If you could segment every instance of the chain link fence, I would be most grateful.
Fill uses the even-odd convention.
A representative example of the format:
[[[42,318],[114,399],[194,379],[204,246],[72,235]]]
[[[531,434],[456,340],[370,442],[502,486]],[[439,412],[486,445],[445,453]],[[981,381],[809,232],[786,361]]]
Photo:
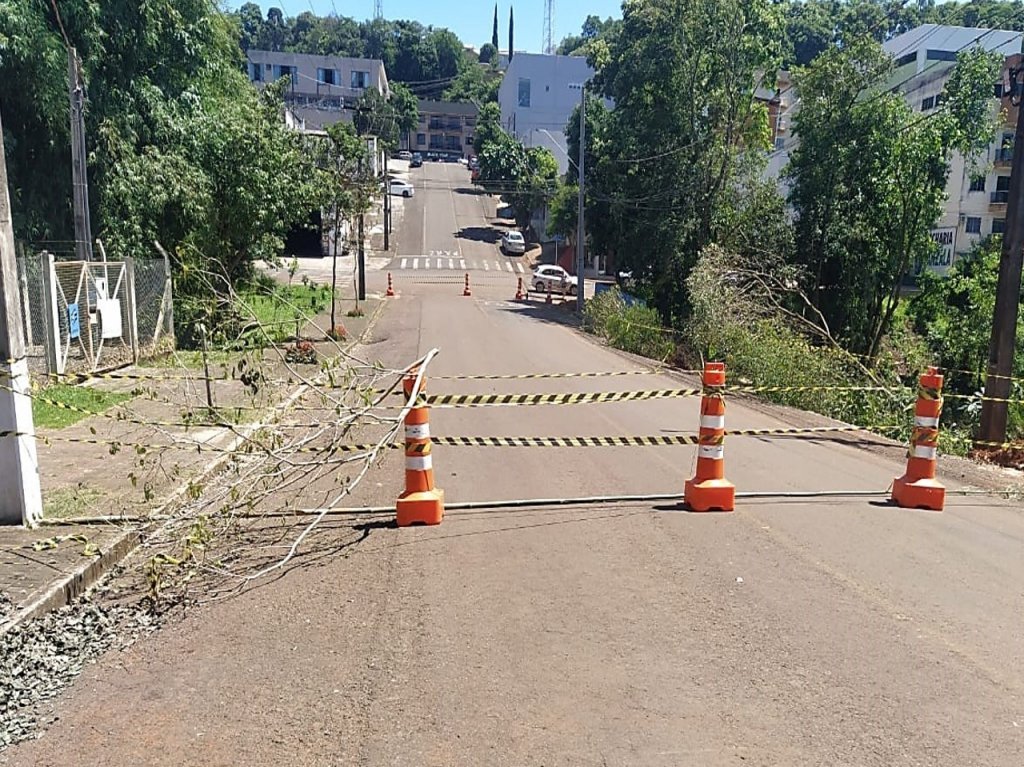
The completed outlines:
[[[29,366],[33,372],[55,374],[96,372],[126,365],[160,353],[174,345],[171,275],[166,259],[127,260],[119,262],[59,260],[51,253],[27,254],[21,251],[17,260],[24,335]]]

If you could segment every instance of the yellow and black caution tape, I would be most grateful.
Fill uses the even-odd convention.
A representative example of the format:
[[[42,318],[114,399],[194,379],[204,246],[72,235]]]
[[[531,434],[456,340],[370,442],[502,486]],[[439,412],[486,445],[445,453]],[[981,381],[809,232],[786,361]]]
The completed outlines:
[[[774,386],[738,385],[728,385],[724,387],[726,392],[755,393],[780,392],[823,391],[893,391],[891,387],[868,385],[838,386],[824,385],[796,385]]]
[[[481,394],[459,395],[434,395],[426,397],[427,405],[444,408],[457,407],[512,406],[566,405],[648,400],[695,396],[701,394],[701,389],[670,389],[641,391],[601,392],[589,393],[585,392],[550,394]]]
[[[519,374],[488,374],[466,375],[450,375],[430,376],[430,380],[526,380],[580,378],[591,378],[614,377],[636,375],[656,375],[665,371],[652,368],[642,370],[612,371],[549,373]],[[698,372],[670,369],[674,372]]]

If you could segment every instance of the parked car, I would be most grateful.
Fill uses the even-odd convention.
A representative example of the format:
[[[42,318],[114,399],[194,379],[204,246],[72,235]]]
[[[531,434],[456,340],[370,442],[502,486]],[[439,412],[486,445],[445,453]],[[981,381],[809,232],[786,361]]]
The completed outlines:
[[[417,168],[422,166],[423,162],[423,158],[421,153],[417,152],[412,154],[410,161],[410,168]]]
[[[577,278],[558,265],[540,265],[534,271],[530,280],[534,291],[545,293],[548,291],[575,296],[577,291]]]
[[[477,156],[474,155],[469,158],[468,164],[469,170],[477,170],[479,167],[479,160]]]
[[[412,152],[407,150],[403,150],[398,152],[397,157],[398,159],[407,161],[412,160],[413,156]]]
[[[503,234],[501,238],[501,251],[507,255],[520,255],[525,254],[526,248],[526,243],[522,234],[517,231],[508,231]]]
[[[389,191],[391,195],[399,195],[408,198],[412,197],[414,194],[414,189],[413,185],[403,180],[397,179],[391,179],[389,186]]]

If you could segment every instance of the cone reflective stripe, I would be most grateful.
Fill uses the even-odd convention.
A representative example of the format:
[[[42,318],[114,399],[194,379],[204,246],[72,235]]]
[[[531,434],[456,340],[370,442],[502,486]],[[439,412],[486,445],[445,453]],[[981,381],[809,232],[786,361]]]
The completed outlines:
[[[702,397],[696,473],[695,477],[685,483],[684,500],[693,511],[733,511],[735,503],[735,488],[724,476],[725,403],[722,394],[725,383],[725,367],[723,363],[706,363],[703,375],[704,392]]]
[[[387,278],[387,284],[386,297],[394,297],[395,293],[393,287],[392,274],[388,271]]]
[[[523,289],[523,282],[521,277],[518,277],[517,289],[514,300],[520,301],[524,299],[525,295]]]
[[[444,492],[435,487],[432,459],[432,444],[429,426],[429,407],[415,402],[404,419],[405,435],[405,490],[396,503],[397,523],[401,527],[417,524],[433,525],[442,522],[444,511]],[[407,398],[411,397],[415,385],[416,371],[412,371],[403,382],[403,389]],[[421,380],[420,395],[425,391],[425,377]]]
[[[472,295],[470,287],[469,273],[465,273],[465,285],[464,289],[463,296],[468,297]]]
[[[918,397],[915,407],[914,425],[911,434],[906,473],[893,481],[891,500],[902,507],[940,511],[944,509],[945,487],[935,479],[940,416],[942,407],[942,396],[943,376],[938,373],[936,367],[931,367],[920,377]]]

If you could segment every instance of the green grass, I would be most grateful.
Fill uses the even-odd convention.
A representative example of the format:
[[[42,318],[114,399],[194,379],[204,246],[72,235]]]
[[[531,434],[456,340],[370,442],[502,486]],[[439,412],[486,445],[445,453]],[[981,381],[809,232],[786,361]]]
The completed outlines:
[[[157,368],[183,368],[201,370],[203,366],[203,356],[200,350],[178,350],[147,361],[146,365]],[[208,356],[211,374],[221,374],[225,370],[230,369],[242,356],[241,352],[210,349]]]
[[[94,487],[81,483],[71,487],[66,487],[44,492],[44,507],[43,516],[47,518],[67,518],[79,516],[91,511],[98,503],[106,498],[106,493]]]
[[[66,384],[55,384],[35,394],[32,401],[34,423],[36,427],[51,428],[64,428],[88,417],[88,413],[79,412],[75,410],[63,408],[53,402],[96,413],[102,412],[133,397],[128,393],[109,392],[98,389]]]
[[[311,284],[297,284],[288,286],[274,286],[272,290],[256,289],[241,293],[239,310],[242,315],[257,322],[273,342],[282,342],[290,339],[294,336],[297,324],[305,325],[307,320],[312,318],[327,307],[330,301],[330,291],[328,286],[315,286]]]

